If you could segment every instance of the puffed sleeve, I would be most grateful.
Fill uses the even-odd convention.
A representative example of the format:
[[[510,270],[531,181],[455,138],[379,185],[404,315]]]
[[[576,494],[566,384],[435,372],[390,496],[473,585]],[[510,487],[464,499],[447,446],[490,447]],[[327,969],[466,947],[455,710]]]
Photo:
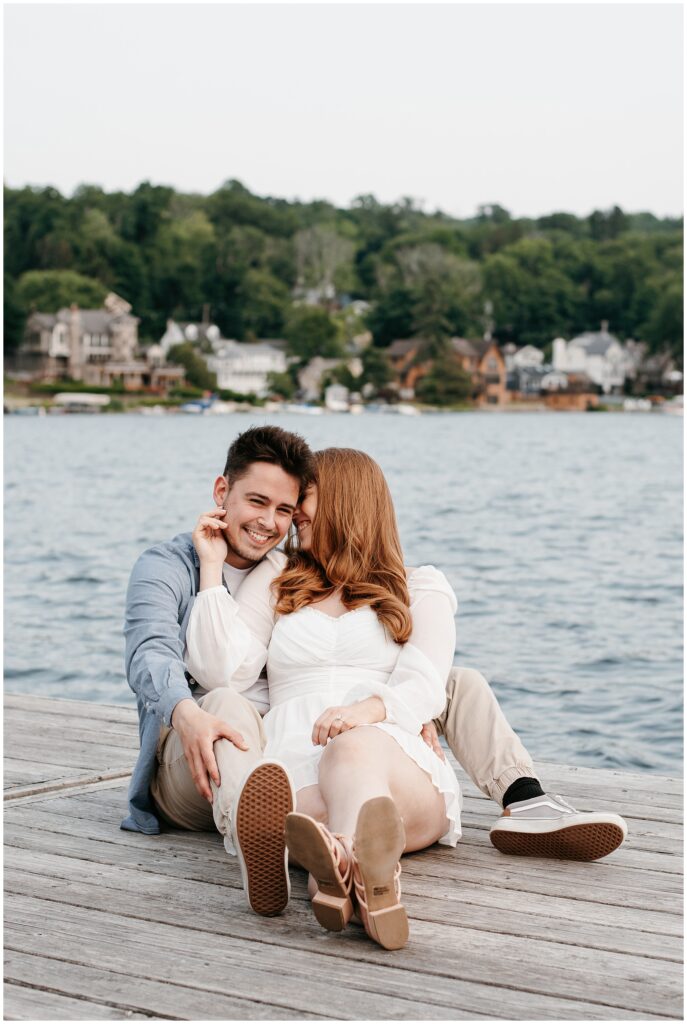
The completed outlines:
[[[387,682],[376,686],[361,684],[349,692],[344,703],[350,703],[374,695],[381,697],[387,710],[387,721],[397,724],[413,735],[419,734],[423,724],[438,716],[443,710],[446,700],[446,683],[454,658],[456,637],[455,616],[457,605],[456,597],[444,574],[430,565],[410,571],[408,578],[412,631],[408,642],[402,645],[396,664]]]
[[[283,567],[285,556],[280,553],[272,553],[249,573],[234,598],[222,585],[201,591],[196,597],[189,620],[186,639],[186,664],[193,678],[206,689],[229,686],[239,692],[247,689],[258,679],[267,659],[267,650],[275,620],[271,584]]]

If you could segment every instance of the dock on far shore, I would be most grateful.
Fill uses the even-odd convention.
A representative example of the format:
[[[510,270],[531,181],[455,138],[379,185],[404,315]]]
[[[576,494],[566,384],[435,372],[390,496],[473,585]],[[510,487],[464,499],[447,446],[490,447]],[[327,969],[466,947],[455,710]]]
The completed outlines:
[[[245,904],[237,861],[226,855],[219,834],[166,831],[154,837],[121,831],[128,781],[138,748],[137,716],[133,708],[9,694],[5,698],[5,1019],[376,1020],[613,1020],[682,1019],[682,781],[655,775],[547,764],[538,765],[544,786],[582,809],[613,809],[626,818],[630,835],[621,849],[601,862],[582,863],[504,856],[490,846],[488,828],[500,811],[459,772],[465,795],[462,838],[456,849],[437,846],[403,859],[402,886],[410,923],[410,941],[402,951],[384,952],[355,925],[338,935],[322,931],[309,910],[304,871],[292,871],[292,899],[283,916],[259,918]]]

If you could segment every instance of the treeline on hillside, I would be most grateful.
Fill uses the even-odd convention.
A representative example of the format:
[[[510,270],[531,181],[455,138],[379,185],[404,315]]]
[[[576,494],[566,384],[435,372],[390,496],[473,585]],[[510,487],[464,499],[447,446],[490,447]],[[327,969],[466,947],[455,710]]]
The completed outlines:
[[[97,306],[110,289],[125,297],[141,320],[141,341],[158,340],[168,318],[199,321],[205,306],[226,337],[244,339],[297,336],[299,327],[293,296],[310,291],[326,312],[320,330],[342,333],[335,310],[342,296],[371,303],[365,319],[378,347],[416,334],[437,342],[452,335],[481,336],[487,326],[498,340],[545,347],[557,334],[568,338],[607,319],[616,336],[646,341],[653,350],[669,348],[682,363],[682,220],[656,218],[650,213],[627,214],[617,207],[582,218],[561,211],[534,219],[514,218],[499,205],[482,206],[471,220],[457,220],[440,212],[426,213],[410,200],[386,206],[370,195],[359,196],[346,210],[322,201],[305,203],[258,197],[233,179],[207,197],[144,182],[130,194],[83,185],[69,198],[52,188],[5,189],[5,351],[13,351],[21,339],[25,318],[30,310],[52,311],[76,301],[83,308]]]

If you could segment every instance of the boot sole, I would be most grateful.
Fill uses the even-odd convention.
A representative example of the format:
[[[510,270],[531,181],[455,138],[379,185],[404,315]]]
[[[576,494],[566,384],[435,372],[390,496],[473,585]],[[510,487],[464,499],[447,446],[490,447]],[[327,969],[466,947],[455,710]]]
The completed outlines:
[[[284,828],[287,815],[293,810],[294,798],[291,782],[284,768],[278,764],[269,762],[258,765],[250,774],[239,795],[233,822],[233,834],[247,900],[254,912],[262,916],[273,916],[282,912],[289,902],[290,890]]]
[[[625,834],[619,826],[609,823],[590,823],[570,826],[546,833],[531,833],[494,828],[490,833],[491,843],[502,853],[512,855],[591,861],[607,856],[619,847],[625,838]]]

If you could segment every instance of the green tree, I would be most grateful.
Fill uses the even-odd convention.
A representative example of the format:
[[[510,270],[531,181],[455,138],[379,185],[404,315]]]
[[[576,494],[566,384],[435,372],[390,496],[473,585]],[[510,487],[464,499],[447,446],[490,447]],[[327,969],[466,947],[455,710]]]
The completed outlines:
[[[415,389],[416,399],[429,404],[441,406],[460,404],[466,402],[472,396],[472,382],[470,376],[466,373],[458,362],[449,352],[435,360],[431,370],[419,380]]]
[[[367,315],[367,324],[373,336],[375,346],[385,348],[395,340],[412,337],[414,330],[414,310],[415,302],[413,293],[407,288],[400,285],[391,288],[380,296]]]
[[[183,366],[185,370],[185,376],[188,383],[193,387],[206,391],[215,391],[217,387],[216,375],[209,370],[205,361],[196,351],[191,343],[187,342],[172,347],[167,354],[168,362]]]
[[[362,358],[363,372],[358,381],[358,388],[365,384],[370,384],[377,390],[381,390],[392,380],[394,376],[390,361],[384,351],[375,346],[371,345],[364,351]]]
[[[69,270],[32,270],[22,274],[17,283],[16,291],[19,302],[28,310],[34,309],[43,312],[55,312],[74,303],[83,308],[101,308],[108,289],[99,281]]]
[[[278,396],[288,400],[293,398],[295,394],[297,386],[291,374],[287,372],[278,373],[271,371],[268,375],[268,390],[270,394]]]
[[[266,270],[252,269],[247,271],[238,289],[237,295],[242,309],[243,337],[247,336],[269,338],[279,337],[283,331],[285,319],[290,303],[289,291],[285,285]]]
[[[3,334],[4,342],[4,352],[5,356],[13,354],[21,344],[26,318],[26,309],[18,297],[16,285],[11,277],[5,272],[4,277],[4,330]]]
[[[156,260],[156,278],[153,298],[157,307],[180,319],[192,319],[206,301],[204,283],[205,276],[212,264],[215,253],[215,229],[203,211],[193,211],[179,219],[166,221],[160,227],[155,244]]]
[[[478,308],[476,304],[480,293],[481,279],[478,266],[474,263],[448,253],[435,243],[398,251],[397,257],[404,283],[413,295],[413,331],[428,342],[430,354],[438,354],[454,332],[463,333],[474,320]]]
[[[569,335],[578,293],[571,281],[556,265],[553,243],[547,239],[524,239],[487,258],[484,264],[484,292],[493,305],[496,333],[500,340],[512,339],[520,344],[531,344],[543,347],[555,334]]]
[[[120,221],[120,233],[123,238],[144,246],[153,246],[162,224],[169,218],[169,208],[174,196],[174,190],[168,187],[152,185],[147,181],[140,184],[122,205]]]
[[[220,231],[224,232],[236,225],[252,225],[272,235],[289,236],[299,228],[297,213],[293,205],[280,200],[264,199],[254,195],[239,181],[232,179],[224,184],[207,199],[206,209],[209,217]]]
[[[677,275],[665,279],[662,283],[661,294],[642,330],[642,337],[654,351],[669,349],[679,367],[683,367],[684,337],[683,298],[682,279]]]
[[[615,206],[609,211],[595,210],[588,218],[588,224],[591,237],[597,241],[601,241],[615,239],[627,229],[627,218],[620,207]]]
[[[327,358],[339,357],[344,355],[343,347],[339,338],[339,333],[336,325],[326,311],[318,307],[300,305],[292,308],[287,317],[284,334],[288,342],[289,352],[305,362],[318,355]]]
[[[320,289],[322,293],[349,290],[353,287],[353,258],[355,251],[355,245],[351,238],[345,236],[333,225],[317,225],[298,232],[295,237],[295,246],[299,284],[303,287]]]
[[[5,271],[16,288],[14,300],[24,307],[19,281],[25,273],[70,272],[99,283],[98,295],[40,289],[31,301],[44,307],[68,305],[74,298],[81,305],[99,305],[105,292],[112,289],[132,303],[141,338],[159,338],[168,316],[195,321],[207,303],[225,336],[241,338],[278,333],[301,269],[301,281],[369,301],[372,307],[367,319],[377,347],[421,332],[440,348],[445,336],[481,332],[484,303],[492,301],[497,338],[544,345],[559,333],[566,336],[595,327],[605,318],[618,338],[650,336],[652,346],[679,345],[677,317],[683,258],[682,218],[658,218],[649,212],[626,213],[617,206],[582,218],[559,211],[534,219],[514,217],[499,204],[485,204],[475,216],[461,221],[437,210],[429,213],[410,198],[386,205],[370,195],[360,196],[345,210],[323,200],[305,203],[255,195],[239,182],[229,181],[210,196],[180,193],[145,181],[129,194],[83,184],[68,198],[53,188],[5,189]],[[330,349],[327,331],[323,340],[315,338],[308,351]],[[350,325],[344,322],[344,340],[350,339]]]

